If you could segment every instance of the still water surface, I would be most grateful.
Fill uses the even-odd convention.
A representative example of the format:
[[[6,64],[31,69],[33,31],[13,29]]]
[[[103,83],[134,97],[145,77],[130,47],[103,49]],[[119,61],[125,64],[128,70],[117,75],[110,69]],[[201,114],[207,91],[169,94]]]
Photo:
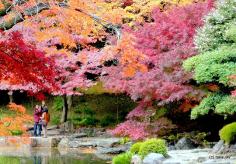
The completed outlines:
[[[105,163],[107,162],[100,159],[91,154],[83,154],[77,157],[69,156],[68,155],[64,156],[42,156],[23,157],[5,156],[0,156],[0,164],[107,164]]]

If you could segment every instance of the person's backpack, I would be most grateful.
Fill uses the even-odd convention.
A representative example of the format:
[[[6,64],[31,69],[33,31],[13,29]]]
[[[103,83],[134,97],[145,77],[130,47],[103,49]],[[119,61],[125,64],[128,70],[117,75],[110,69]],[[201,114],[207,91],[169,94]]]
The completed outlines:
[[[45,114],[45,119],[46,123],[50,122],[50,115],[47,111]]]

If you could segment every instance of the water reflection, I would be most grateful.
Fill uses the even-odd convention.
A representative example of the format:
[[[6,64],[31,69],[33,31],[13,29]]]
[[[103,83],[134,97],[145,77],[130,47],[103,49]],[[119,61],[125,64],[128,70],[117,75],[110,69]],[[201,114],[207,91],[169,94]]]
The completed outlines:
[[[52,157],[48,156],[41,156],[23,157],[5,156],[0,156],[0,164],[38,164],[104,164],[107,162],[96,158],[95,159],[93,155],[84,154],[82,158],[81,157],[77,158],[70,156],[56,156]]]
[[[45,163],[46,162],[42,163],[42,157],[40,156],[35,156],[33,157],[34,163],[35,164],[47,164]],[[45,156],[45,158],[46,158],[46,157]]]
[[[66,150],[50,149],[41,148],[21,149],[16,149],[4,148],[0,147],[0,164],[105,164],[108,162],[106,161],[98,158],[98,156],[94,154],[84,154],[77,150],[72,151]]]

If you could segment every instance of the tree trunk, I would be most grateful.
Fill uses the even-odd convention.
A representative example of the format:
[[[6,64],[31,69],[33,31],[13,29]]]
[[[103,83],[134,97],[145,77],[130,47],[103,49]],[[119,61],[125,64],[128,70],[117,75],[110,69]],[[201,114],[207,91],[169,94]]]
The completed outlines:
[[[63,110],[61,118],[61,123],[63,123],[67,121],[68,111],[68,107],[67,96],[65,95],[63,95]]]
[[[72,101],[73,103],[72,99],[72,95],[68,96],[67,97],[68,110],[70,111],[72,107]]]
[[[13,103],[13,91],[9,91],[8,93],[10,102],[8,103]]]

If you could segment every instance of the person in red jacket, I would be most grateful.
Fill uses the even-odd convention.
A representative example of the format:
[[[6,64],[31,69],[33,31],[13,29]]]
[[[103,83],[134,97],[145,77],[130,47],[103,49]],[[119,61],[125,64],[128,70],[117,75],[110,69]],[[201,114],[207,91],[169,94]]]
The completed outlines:
[[[41,132],[42,130],[40,122],[42,114],[42,112],[41,108],[37,105],[36,104],[34,111],[34,136],[41,136]]]

